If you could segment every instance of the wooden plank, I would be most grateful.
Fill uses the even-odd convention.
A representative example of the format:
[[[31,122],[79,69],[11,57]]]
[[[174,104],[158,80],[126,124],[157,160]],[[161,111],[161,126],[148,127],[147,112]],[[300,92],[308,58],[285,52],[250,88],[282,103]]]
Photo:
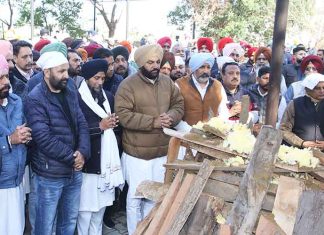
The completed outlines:
[[[181,203],[189,191],[191,187],[194,180],[195,176],[194,174],[187,174],[175,198],[166,216],[160,229],[158,234],[161,235],[165,235],[175,217],[177,212],[180,207]]]
[[[176,176],[169,189],[162,202],[161,205],[155,214],[155,215],[150,224],[146,232],[145,231],[145,235],[153,235],[157,234],[160,229],[171,206],[181,186],[181,184],[184,174],[184,170],[179,170],[179,171]]]
[[[207,193],[214,196],[222,198],[227,202],[234,202],[237,197],[239,191],[239,187],[235,185],[233,185],[219,181],[211,179],[209,179],[203,191],[205,193]],[[262,209],[269,211],[272,211],[274,205],[275,197],[271,194],[267,194],[264,199],[263,203],[262,204]]]
[[[159,207],[161,203],[162,202],[158,202],[152,209],[148,215],[141,221],[138,223],[135,231],[133,235],[140,235],[144,234],[145,231],[148,227],[151,221],[154,217],[155,214]]]
[[[227,223],[231,226],[233,234],[252,234],[256,222],[265,196],[269,187],[274,167],[275,157],[278,152],[282,139],[280,131],[268,126],[263,126],[255,144],[253,151],[250,156],[250,160],[241,182],[238,195],[235,201],[231,212],[227,219]]]
[[[207,159],[205,159],[202,164],[202,166],[195,178],[190,188],[188,193],[185,196],[183,202],[182,202],[176,215],[170,226],[167,230],[166,234],[170,235],[175,234],[179,234],[179,233],[187,220],[195,205],[199,198],[199,197],[203,190],[211,173],[212,173],[214,167],[212,164],[212,162]]]
[[[245,124],[247,123],[249,116],[250,101],[250,97],[248,95],[244,95],[242,96],[241,105],[241,111],[239,121],[240,123]]]
[[[179,138],[173,137],[172,137],[169,142],[168,152],[167,157],[167,163],[171,163],[175,161],[177,159],[179,152],[181,141]],[[170,183],[172,181],[172,177],[173,171],[170,169],[166,169],[164,182],[166,183]]]
[[[324,234],[323,224],[324,224],[324,191],[304,191],[301,196],[299,204],[299,208],[297,212],[296,221],[293,232],[294,235],[320,234]]]
[[[302,193],[306,188],[305,181],[298,179],[284,176],[280,176],[278,186],[277,194],[276,196],[273,210],[274,218],[277,223],[283,230],[287,234],[292,234],[296,218],[298,207],[299,200]]]
[[[199,198],[192,212],[188,218],[180,233],[186,235],[198,235],[211,234],[216,229],[217,225],[215,218],[216,213],[221,211],[224,205],[224,200],[204,193],[202,193]]]
[[[135,196],[142,197],[150,200],[156,202],[158,201],[165,196],[169,189],[170,185],[168,184],[164,184],[160,182],[151,181],[149,180],[144,180],[146,181],[142,181],[137,188],[135,194]]]
[[[277,223],[276,223],[272,214],[266,214],[262,213],[260,217],[258,225],[256,231],[256,235],[286,235],[284,232]]]

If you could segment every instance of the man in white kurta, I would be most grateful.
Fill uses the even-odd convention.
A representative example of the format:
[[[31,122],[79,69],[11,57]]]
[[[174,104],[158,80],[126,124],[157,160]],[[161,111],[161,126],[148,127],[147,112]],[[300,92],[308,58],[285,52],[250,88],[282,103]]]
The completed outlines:
[[[82,75],[84,78],[79,88],[79,93],[81,97],[80,101],[80,106],[83,113],[88,124],[89,128],[91,151],[91,158],[85,164],[83,168],[80,205],[77,226],[79,235],[102,235],[102,228],[103,218],[106,206],[112,205],[115,198],[115,187],[121,187],[124,183],[116,137],[113,130],[118,124],[118,118],[113,112],[114,99],[113,95],[102,88],[105,78],[106,71],[108,70],[108,64],[106,60],[102,59],[93,59],[82,66]]]
[[[160,65],[163,55],[163,51],[160,45],[146,45],[137,49],[134,56],[135,61],[139,67],[139,71],[125,79],[120,85],[116,94],[115,109],[117,115],[123,128],[123,135],[122,139],[124,152],[122,156],[122,165],[126,180],[129,185],[129,190],[127,196],[127,219],[128,233],[133,234],[136,228],[137,223],[145,217],[154,204],[135,195],[137,186],[144,180],[151,180],[163,182],[164,176],[164,169],[163,165],[166,161],[166,156],[168,148],[169,137],[164,134],[162,128],[169,128],[175,126],[181,119],[183,115],[183,99],[178,89],[170,78],[164,75],[159,73]]]

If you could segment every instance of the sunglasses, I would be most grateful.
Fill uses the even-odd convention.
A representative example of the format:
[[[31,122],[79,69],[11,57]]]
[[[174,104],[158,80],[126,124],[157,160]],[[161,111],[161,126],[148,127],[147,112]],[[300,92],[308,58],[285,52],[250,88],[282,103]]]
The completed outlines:
[[[315,72],[318,70],[314,67],[306,67],[305,71],[309,72],[313,71]]]

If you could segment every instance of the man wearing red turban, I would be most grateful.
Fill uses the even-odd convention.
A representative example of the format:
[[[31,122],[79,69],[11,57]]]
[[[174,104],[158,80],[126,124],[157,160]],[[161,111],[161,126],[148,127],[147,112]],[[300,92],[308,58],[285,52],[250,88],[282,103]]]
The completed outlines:
[[[201,52],[204,53],[211,53],[213,50],[213,42],[211,38],[206,37],[203,37],[199,38],[197,42],[198,52],[201,53]]]
[[[300,97],[305,95],[305,90],[303,86],[302,85],[302,81],[309,75],[313,73],[323,73],[324,69],[324,65],[323,62],[320,57],[319,57],[315,55],[307,55],[302,61],[300,66],[303,76],[301,81],[298,81],[291,84],[285,94],[285,98],[287,103],[293,99]]]
[[[171,45],[172,45],[172,41],[170,37],[166,36],[161,38],[157,41],[157,42],[162,48],[164,52],[169,51],[170,51]]]

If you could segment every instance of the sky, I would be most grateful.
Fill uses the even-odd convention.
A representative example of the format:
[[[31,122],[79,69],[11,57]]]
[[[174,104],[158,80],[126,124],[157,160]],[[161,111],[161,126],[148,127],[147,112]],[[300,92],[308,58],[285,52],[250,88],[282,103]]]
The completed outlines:
[[[160,37],[168,35],[175,33],[175,27],[168,25],[167,21],[167,17],[168,13],[176,7],[178,0],[134,0],[136,1],[129,0],[129,33],[132,37],[134,32],[140,32],[144,35],[149,33],[154,35],[156,37]],[[120,18],[117,28],[115,37],[117,38],[124,39],[126,35],[126,1],[121,1],[117,2],[116,16]],[[83,13],[82,15],[87,17],[86,24],[88,28],[93,29],[93,10],[89,12],[89,8],[94,8],[87,0],[84,5],[84,12],[88,13]],[[97,29],[98,27],[100,32],[105,26],[101,16],[98,12],[97,17]],[[105,5],[108,13],[112,7],[112,3],[107,2]]]

